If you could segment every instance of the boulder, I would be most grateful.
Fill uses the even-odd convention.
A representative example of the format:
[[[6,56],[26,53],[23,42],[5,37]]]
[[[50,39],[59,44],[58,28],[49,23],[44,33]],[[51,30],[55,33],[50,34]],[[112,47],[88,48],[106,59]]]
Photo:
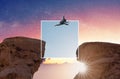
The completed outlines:
[[[74,79],[119,79],[120,77],[120,44],[116,44],[103,42],[86,42],[88,43],[84,43],[78,47],[76,54],[78,58],[78,61],[82,61],[86,63],[88,67],[88,68],[87,72],[83,74],[79,73],[76,75]]]
[[[40,40],[31,38],[23,37],[11,37],[13,38],[8,38],[2,41],[4,42],[0,43],[0,79],[32,79],[33,75],[38,69],[40,65],[40,64],[42,61],[42,57],[44,56],[45,46],[45,42]]]

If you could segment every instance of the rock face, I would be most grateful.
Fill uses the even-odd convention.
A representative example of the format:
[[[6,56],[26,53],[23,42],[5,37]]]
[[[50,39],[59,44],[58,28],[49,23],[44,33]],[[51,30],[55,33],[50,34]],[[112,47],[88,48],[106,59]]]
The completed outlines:
[[[86,73],[85,74],[81,74],[79,73],[76,75],[74,79],[120,79],[120,45],[118,44],[107,43],[101,42],[88,42],[90,43],[85,43],[79,46],[79,47],[76,53],[78,58],[78,61],[82,61],[86,62],[87,66],[88,64],[88,69]]]
[[[41,55],[44,56],[45,44],[45,43],[46,42],[35,39],[23,37],[15,37],[11,38],[8,38],[3,41],[0,45],[0,79],[32,79],[33,75],[38,69],[38,66],[39,68],[41,61],[42,63]]]

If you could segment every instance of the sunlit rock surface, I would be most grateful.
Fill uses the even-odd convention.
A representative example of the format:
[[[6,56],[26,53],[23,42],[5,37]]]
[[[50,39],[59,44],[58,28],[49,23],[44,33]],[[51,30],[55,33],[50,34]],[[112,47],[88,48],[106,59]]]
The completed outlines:
[[[8,38],[3,41],[0,45],[0,79],[32,79],[33,75],[38,69],[38,66],[39,68],[41,61],[42,63],[42,59],[40,59],[41,55],[44,56],[45,44],[45,43],[46,42],[35,39],[23,37],[15,37],[11,38]],[[41,47],[42,45],[42,49],[41,51]]]
[[[86,73],[84,74],[79,73],[73,78],[76,79],[119,79],[120,77],[120,44],[107,43],[103,42],[87,42],[89,43],[85,43],[81,45],[80,45],[76,53],[78,58],[78,61],[82,61],[86,63],[88,65],[88,69]]]

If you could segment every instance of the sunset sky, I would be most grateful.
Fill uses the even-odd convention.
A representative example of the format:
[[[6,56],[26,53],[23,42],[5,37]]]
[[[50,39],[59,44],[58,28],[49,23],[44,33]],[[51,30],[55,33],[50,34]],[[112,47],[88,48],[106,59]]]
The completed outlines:
[[[79,20],[79,44],[82,44],[83,42],[100,41],[107,42],[120,43],[120,0],[0,0],[0,42],[2,42],[2,40],[9,37],[20,36],[24,36],[34,38],[41,39],[41,33],[40,35],[41,25],[41,20],[59,20],[64,16],[69,20]],[[33,76],[36,77],[33,79],[40,79],[38,78],[45,79],[73,79],[74,76],[76,71],[72,72],[73,70],[74,69],[70,70],[72,66],[68,67],[65,63],[65,67],[64,65],[59,65],[58,67],[58,63],[63,63],[67,61],[68,62],[73,62],[73,60],[63,59],[57,59],[57,63],[56,65],[52,65],[48,63],[56,63],[56,59],[48,59],[43,63],[46,63],[41,65],[40,70],[38,70],[37,75]],[[72,76],[70,73],[70,72],[74,73]],[[46,77],[46,72],[49,75],[47,76]],[[49,64],[50,65],[45,65],[45,64]],[[67,73],[67,77],[66,75]],[[55,74],[55,78],[54,76]]]
[[[73,63],[77,62],[76,59],[77,58],[46,58],[46,61],[42,63],[45,64],[62,64]]]
[[[40,39],[40,21],[43,20],[59,20],[64,15],[69,20],[79,20],[80,22],[80,28],[79,39],[80,37],[79,44],[83,43],[81,42],[92,41],[104,41],[120,43],[119,41],[120,39],[119,37],[120,31],[119,32],[120,26],[120,0],[73,0],[75,1],[71,0],[0,0],[0,41],[1,41],[5,38],[13,36],[25,36]]]
[[[34,38],[41,39],[40,31],[41,29],[41,20],[59,20],[64,16],[69,20],[78,20],[79,22],[79,44],[84,43],[82,42],[97,41],[112,42],[116,43],[120,43],[120,37],[119,39],[120,29],[120,0],[73,0],[30,0],[0,0],[0,42],[4,39],[8,37],[20,36],[24,36]]]

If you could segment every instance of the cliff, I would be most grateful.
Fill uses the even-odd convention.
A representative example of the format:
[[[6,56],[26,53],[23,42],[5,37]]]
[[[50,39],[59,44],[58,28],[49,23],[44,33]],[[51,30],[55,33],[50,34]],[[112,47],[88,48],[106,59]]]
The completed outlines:
[[[86,62],[87,66],[88,64],[88,69],[86,73],[82,75],[79,73],[76,75],[74,79],[119,79],[120,77],[120,44],[107,43],[103,42],[87,42],[89,43],[85,43],[79,46],[77,50],[76,54],[78,58],[78,61],[82,61]]]
[[[33,75],[38,69],[38,66],[39,68],[41,61],[42,63],[41,55],[41,53],[43,57],[44,56],[45,44],[45,43],[46,42],[35,39],[23,37],[15,37],[11,38],[8,38],[3,41],[0,45],[0,79],[32,79]],[[42,46],[42,50],[40,49]],[[40,44],[41,43],[43,44]]]

